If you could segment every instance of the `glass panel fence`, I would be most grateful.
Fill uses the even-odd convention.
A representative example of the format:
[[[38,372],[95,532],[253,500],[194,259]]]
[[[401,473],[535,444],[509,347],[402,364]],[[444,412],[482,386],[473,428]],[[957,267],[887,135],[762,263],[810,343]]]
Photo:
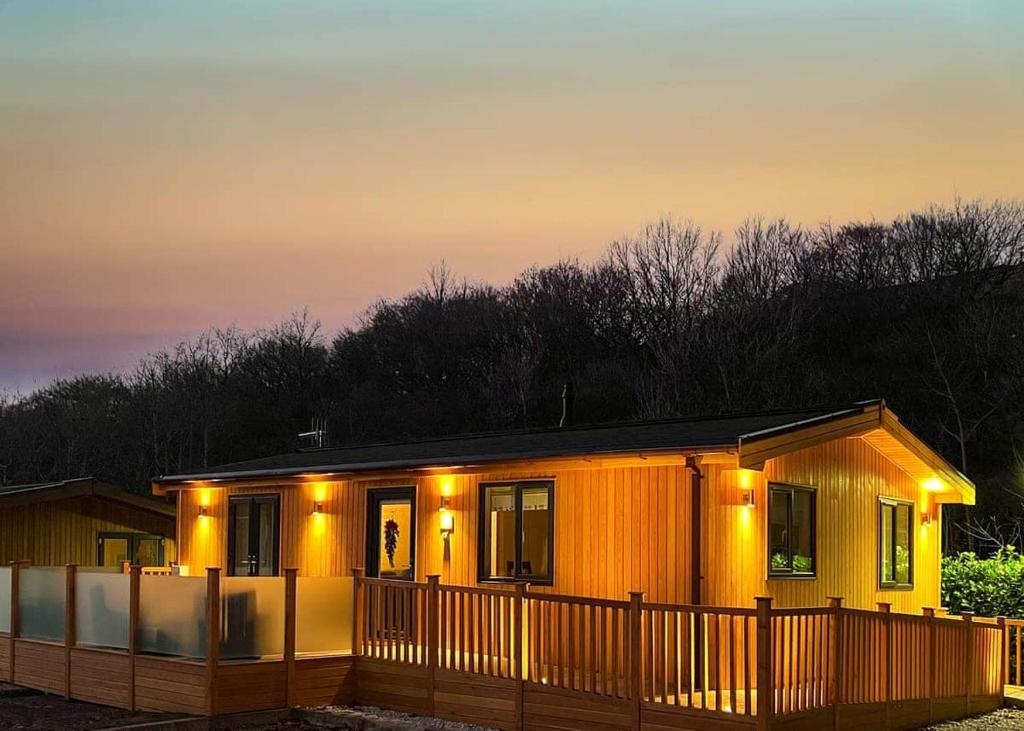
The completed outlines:
[[[296,653],[300,655],[327,654],[349,654],[352,650],[353,577],[298,577],[296,589]]]
[[[31,567],[20,570],[19,588],[20,636],[25,638],[59,642],[64,640],[65,626],[66,582],[67,570],[63,567]]]
[[[221,586],[222,635],[220,652],[223,659],[246,659],[282,656],[284,647],[284,577],[228,577],[223,579]]]
[[[10,633],[11,586],[11,580],[12,568],[6,567],[0,567],[0,632],[5,633]]]
[[[144,652],[193,658],[204,658],[206,642],[206,578],[142,574],[140,578],[140,597],[138,639],[139,652]]]
[[[80,569],[77,574],[75,601],[76,623],[76,640],[79,645],[124,649],[128,649],[130,588],[130,577],[124,574],[92,569],[84,570]]]

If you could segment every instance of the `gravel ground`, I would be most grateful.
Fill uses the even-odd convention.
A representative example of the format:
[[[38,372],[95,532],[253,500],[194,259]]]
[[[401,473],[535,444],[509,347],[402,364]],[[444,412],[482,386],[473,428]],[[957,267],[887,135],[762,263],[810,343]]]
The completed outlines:
[[[130,712],[124,710],[74,701],[68,701],[58,697],[42,695],[0,698],[0,729],[18,729],[38,731],[58,729],[69,731],[88,731],[172,718],[169,714]]]
[[[923,731],[1024,731],[1024,710],[1006,708],[984,715],[957,721],[951,721],[929,727]]]

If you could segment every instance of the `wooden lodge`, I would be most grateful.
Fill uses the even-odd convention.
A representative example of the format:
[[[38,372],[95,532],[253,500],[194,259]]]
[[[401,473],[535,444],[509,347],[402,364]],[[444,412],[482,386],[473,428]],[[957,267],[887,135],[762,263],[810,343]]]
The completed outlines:
[[[369,704],[505,729],[830,729],[909,728],[993,709],[1002,703],[1005,683],[1021,683],[1021,623],[998,618],[948,617],[938,608],[941,504],[974,502],[974,486],[876,401],[840,408],[465,436],[408,443],[310,450],[155,479],[154,492],[177,496],[180,575],[110,574],[80,566],[50,569],[17,563],[0,576],[0,679],[111,705],[209,715],[327,703]]]
[[[91,477],[61,481],[0,487],[0,564],[6,565],[15,560],[29,560],[35,564],[63,566],[67,563],[119,567],[126,561],[146,566],[165,566],[175,559],[175,507],[168,502],[129,492],[107,481]]]

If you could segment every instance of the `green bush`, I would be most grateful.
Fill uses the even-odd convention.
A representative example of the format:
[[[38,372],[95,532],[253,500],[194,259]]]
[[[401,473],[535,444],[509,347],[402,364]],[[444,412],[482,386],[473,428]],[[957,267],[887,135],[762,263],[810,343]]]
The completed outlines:
[[[942,603],[953,615],[967,610],[986,617],[1004,616],[1014,618],[1024,618],[1024,557],[1016,551],[1015,546],[1007,546],[988,558],[979,558],[973,553],[961,553],[955,556],[944,556],[942,562]]]

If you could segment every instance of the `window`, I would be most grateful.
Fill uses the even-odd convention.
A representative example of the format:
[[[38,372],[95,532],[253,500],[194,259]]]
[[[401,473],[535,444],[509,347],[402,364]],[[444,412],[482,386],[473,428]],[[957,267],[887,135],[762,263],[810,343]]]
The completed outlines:
[[[813,488],[769,483],[768,576],[773,577],[814,577],[816,573],[816,493]]]
[[[553,578],[552,552],[553,514],[553,482],[531,482],[480,485],[480,499],[479,556],[478,577],[479,581],[524,579],[536,583],[551,583]]]
[[[164,566],[164,536],[152,534],[112,532],[99,532],[97,536],[98,550],[98,565],[104,567],[121,567],[124,561],[143,566]]]
[[[879,508],[879,558],[880,586],[886,588],[911,588],[913,584],[913,503],[881,498]]]

